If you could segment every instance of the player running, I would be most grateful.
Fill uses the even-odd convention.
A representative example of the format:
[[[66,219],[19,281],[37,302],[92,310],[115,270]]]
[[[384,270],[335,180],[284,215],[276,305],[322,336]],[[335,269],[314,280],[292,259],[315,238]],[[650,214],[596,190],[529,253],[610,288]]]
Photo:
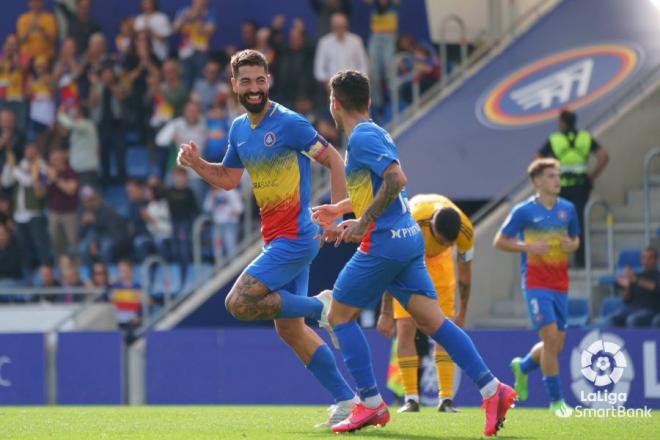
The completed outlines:
[[[210,184],[227,190],[237,187],[245,168],[251,178],[261,217],[263,239],[265,244],[262,252],[241,274],[225,300],[226,309],[236,318],[242,320],[274,320],[277,333],[294,351],[299,358],[335,400],[327,426],[344,418],[354,407],[355,395],[337,369],[335,358],[331,350],[315,332],[305,325],[304,318],[320,319],[324,304],[317,299],[307,297],[309,268],[319,249],[318,228],[311,220],[310,202],[311,192],[310,157],[331,170],[332,200],[338,201],[345,197],[346,192],[342,158],[336,150],[301,116],[268,99],[269,77],[267,63],[263,55],[255,50],[243,50],[231,58],[232,75],[231,84],[248,114],[235,118],[230,129],[228,150],[222,164],[212,164],[202,159],[194,143],[181,145],[178,157],[179,164],[191,168]]]
[[[346,419],[332,427],[333,432],[353,431],[369,425],[385,425],[390,419],[388,408],[379,393],[374,375],[369,347],[363,333],[356,320],[362,308],[373,307],[385,291],[389,291],[408,311],[421,331],[443,346],[452,358],[478,386],[483,397],[486,420],[484,432],[486,436],[494,435],[501,426],[508,410],[515,400],[516,393],[512,388],[499,382],[486,366],[468,335],[443,315],[438,305],[435,290],[424,264],[424,244],[420,228],[411,216],[405,188],[406,178],[399,164],[396,148],[388,133],[369,119],[369,82],[365,74],[348,70],[337,73],[331,80],[330,109],[338,128],[349,134],[348,148],[346,158],[346,170],[349,199],[317,209],[318,215],[334,220],[351,211],[355,213],[356,219],[342,222],[338,229],[331,226],[329,234],[335,234],[337,242],[361,242],[358,250],[340,273],[332,292],[324,291],[319,297],[331,304],[327,321],[338,342],[346,365],[355,380],[361,401]]]
[[[443,314],[454,321],[459,327],[463,327],[470,293],[471,279],[471,263],[474,252],[473,227],[468,217],[448,198],[438,194],[421,194],[413,197],[410,201],[411,214],[421,229],[424,238],[425,250],[425,264],[438,296],[438,302]],[[398,363],[405,392],[404,404],[397,412],[419,412],[418,374],[419,360],[415,344],[416,326],[414,321],[403,307],[387,293],[383,298],[377,329],[386,337],[391,337],[396,325]],[[455,365],[445,350],[437,344],[435,350],[435,361],[438,384],[439,399],[438,412],[457,412],[453,402],[453,380],[455,372]],[[459,300],[459,308],[455,317],[455,273],[452,252],[454,244],[457,248],[456,264],[458,268]]]
[[[521,400],[527,400],[527,375],[540,366],[543,374],[543,382],[550,397],[550,410],[561,416],[569,416],[573,410],[563,401],[559,372],[558,356],[564,344],[568,311],[567,294],[569,285],[568,270],[568,256],[579,248],[579,225],[574,205],[559,196],[561,187],[558,161],[554,159],[537,159],[532,162],[528,169],[528,174],[537,191],[536,195],[514,207],[495,238],[494,246],[504,251],[521,253],[522,288],[533,328],[538,331],[541,342],[537,343],[524,358],[514,358],[511,363],[515,379],[515,388]]]

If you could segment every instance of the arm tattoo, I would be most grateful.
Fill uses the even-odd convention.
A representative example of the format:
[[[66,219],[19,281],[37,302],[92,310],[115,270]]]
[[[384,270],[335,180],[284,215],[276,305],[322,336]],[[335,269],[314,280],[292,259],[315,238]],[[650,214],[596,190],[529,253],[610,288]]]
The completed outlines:
[[[383,182],[371,204],[367,209],[362,216],[362,220],[369,224],[376,220],[389,206],[398,196],[402,189],[402,186],[398,177],[394,171],[386,171],[383,177]]]

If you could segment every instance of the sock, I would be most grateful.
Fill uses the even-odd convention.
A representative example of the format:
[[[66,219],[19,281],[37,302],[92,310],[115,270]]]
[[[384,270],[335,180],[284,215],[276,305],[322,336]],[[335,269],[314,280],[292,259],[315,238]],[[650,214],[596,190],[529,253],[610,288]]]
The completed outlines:
[[[454,362],[473,380],[480,390],[491,383],[495,378],[484,362],[471,339],[462,329],[457,326],[449,319],[445,319],[443,323],[431,337],[444,348]]]
[[[406,356],[397,358],[401,375],[401,379],[404,390],[406,401],[412,399],[417,401],[419,400],[418,393],[418,367],[419,361],[418,356]]]
[[[452,389],[455,370],[455,365],[447,353],[439,350],[436,345],[435,360],[436,370],[438,382],[438,391],[440,400],[453,398],[453,389]]]
[[[344,360],[345,364],[355,381],[359,397],[366,406],[373,407],[378,406],[382,400],[379,394],[372,365],[371,353],[369,346],[362,330],[354,319],[346,323],[338,325],[333,329],[338,341]],[[379,402],[374,405],[375,400]],[[368,399],[373,396],[375,399]]]
[[[561,389],[561,384],[559,374],[554,376],[544,376],[542,380],[550,397],[551,402],[555,402],[563,400]]]
[[[281,299],[281,305],[277,318],[294,318],[303,317],[318,320],[320,319],[323,308],[323,304],[318,299],[309,297],[296,295],[281,289],[277,292]]]
[[[318,381],[332,396],[336,403],[353,399],[354,393],[349,386],[339,371],[337,367],[334,355],[327,344],[321,344],[314,352],[309,362],[306,367],[315,377]]]
[[[540,366],[532,357],[531,350],[522,360],[520,364],[520,369],[524,374],[528,374],[535,370]]]

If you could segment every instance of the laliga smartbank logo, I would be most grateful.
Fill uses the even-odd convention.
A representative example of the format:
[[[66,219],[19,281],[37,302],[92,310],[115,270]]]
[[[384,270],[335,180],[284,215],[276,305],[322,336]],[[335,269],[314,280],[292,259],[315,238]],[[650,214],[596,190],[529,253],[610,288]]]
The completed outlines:
[[[571,357],[572,390],[579,403],[571,415],[575,417],[651,417],[651,409],[646,407],[642,408],[626,408],[625,404],[628,399],[631,383],[634,378],[634,366],[621,338],[614,334],[604,333],[594,330],[586,335],[577,347],[573,349]]]

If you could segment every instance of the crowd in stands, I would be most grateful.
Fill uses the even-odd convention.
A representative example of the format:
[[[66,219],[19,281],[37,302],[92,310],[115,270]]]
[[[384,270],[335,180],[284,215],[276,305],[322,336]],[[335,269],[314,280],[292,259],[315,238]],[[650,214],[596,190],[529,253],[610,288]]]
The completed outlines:
[[[229,59],[238,49],[251,48],[266,54],[272,75],[271,98],[309,118],[322,135],[340,147],[343,142],[327,111],[327,79],[339,69],[353,68],[370,73],[374,84],[374,118],[383,118],[393,74],[392,62],[398,49],[402,54],[399,69],[405,81],[419,80],[426,85],[439,79],[438,58],[431,47],[398,33],[399,0],[363,0],[371,6],[371,35],[367,46],[360,36],[350,31],[351,2],[347,0],[309,0],[309,5],[317,15],[316,33],[312,36],[301,19],[278,14],[270,23],[242,22],[240,45],[213,47],[219,11],[208,0],[182,0],[182,8],[172,17],[159,10],[157,0],[136,0],[136,16],[123,18],[114,36],[101,33],[101,18],[92,14],[92,0],[54,0],[54,10],[47,10],[43,0],[25,0],[26,10],[17,17],[15,31],[5,35],[0,55],[0,288],[15,286],[110,286],[107,267],[117,265],[122,292],[114,296],[129,310],[140,306],[129,291],[141,288],[127,274],[129,265],[154,254],[179,264],[183,278],[191,261],[192,224],[199,213],[207,213],[213,220],[213,240],[226,258],[235,253],[242,232],[240,227],[246,204],[253,204],[249,181],[233,192],[213,190],[194,173],[175,167],[176,145],[193,139],[208,161],[221,161],[225,153],[230,122],[244,111],[231,89]],[[131,148],[144,148],[146,172],[131,174],[126,152]],[[76,301],[75,295],[41,298],[56,301]],[[135,322],[138,316],[125,313],[119,322]],[[107,195],[120,190],[123,197],[109,199]],[[89,279],[80,279],[83,267],[89,274]],[[12,298],[0,295],[0,302]]]

